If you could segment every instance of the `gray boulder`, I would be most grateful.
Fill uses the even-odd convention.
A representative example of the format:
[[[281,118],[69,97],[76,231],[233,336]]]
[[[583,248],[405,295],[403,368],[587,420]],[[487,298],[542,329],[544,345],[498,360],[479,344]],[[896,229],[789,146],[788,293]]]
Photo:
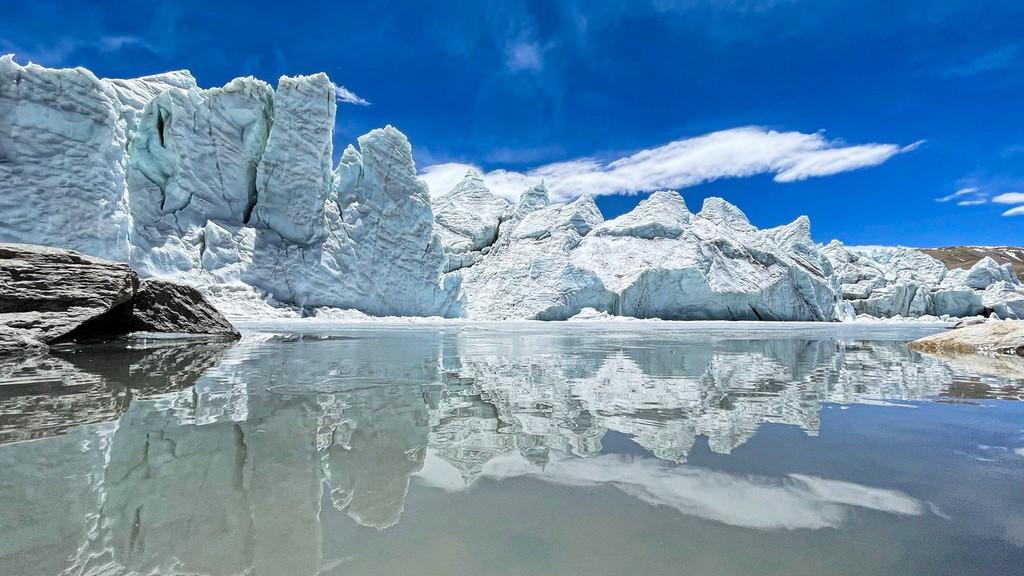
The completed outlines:
[[[37,354],[45,352],[48,348],[45,344],[31,337],[27,331],[0,326],[0,356],[15,353],[22,353]]]
[[[138,331],[204,334],[221,337],[238,338],[238,332],[194,289],[158,280],[139,281],[137,274],[126,265],[83,255],[73,251],[22,244],[0,244],[0,353],[22,352],[41,349],[48,344],[97,338],[115,337]]]
[[[120,310],[133,297],[139,282],[137,276],[128,266],[82,255],[77,252],[23,244],[0,244],[0,325],[9,330],[3,349],[10,350],[30,348],[29,342],[52,343],[68,337],[81,327],[114,310]]]
[[[231,324],[211,305],[205,299],[199,291],[190,286],[154,279],[150,279],[142,282],[132,302],[133,306],[131,326],[132,331],[196,334],[225,335],[236,338],[240,335]]]

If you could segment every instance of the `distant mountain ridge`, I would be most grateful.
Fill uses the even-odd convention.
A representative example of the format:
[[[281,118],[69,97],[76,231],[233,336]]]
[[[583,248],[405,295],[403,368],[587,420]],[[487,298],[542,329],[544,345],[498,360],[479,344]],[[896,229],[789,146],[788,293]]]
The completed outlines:
[[[952,247],[924,248],[918,250],[941,261],[949,268],[969,268],[985,257],[989,257],[1001,264],[1009,263],[1019,278],[1024,276],[1024,247],[1000,246],[950,246]]]

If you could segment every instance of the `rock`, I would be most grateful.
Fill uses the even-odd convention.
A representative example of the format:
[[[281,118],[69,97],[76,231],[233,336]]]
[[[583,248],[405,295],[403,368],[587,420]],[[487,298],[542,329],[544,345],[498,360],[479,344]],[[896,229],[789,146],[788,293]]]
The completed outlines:
[[[207,302],[199,291],[193,287],[155,279],[143,280],[132,302],[132,331],[191,334],[222,335],[237,339],[240,333],[214,308]]]
[[[915,350],[929,352],[975,353],[990,354],[1006,354],[1024,356],[1024,321],[1014,320],[992,321],[952,330],[913,341],[908,345]]]
[[[0,244],[0,350],[35,350],[40,345],[75,340],[118,336],[137,331],[201,334],[237,338],[239,333],[194,288],[158,280],[147,280],[140,285],[137,275],[126,265],[85,256],[73,251],[18,244]]]
[[[0,326],[0,356],[15,354],[36,354],[45,352],[48,348],[45,344],[34,338],[26,331],[11,328],[4,326]]]
[[[950,327],[950,329],[958,329],[979,324],[985,323],[986,319],[982,317],[968,317],[960,320]]]
[[[73,251],[19,244],[0,244],[0,325],[24,331],[25,335],[44,343],[50,343],[69,336],[86,323],[116,309],[120,309],[131,300],[138,286],[138,278],[127,265],[82,255]]]

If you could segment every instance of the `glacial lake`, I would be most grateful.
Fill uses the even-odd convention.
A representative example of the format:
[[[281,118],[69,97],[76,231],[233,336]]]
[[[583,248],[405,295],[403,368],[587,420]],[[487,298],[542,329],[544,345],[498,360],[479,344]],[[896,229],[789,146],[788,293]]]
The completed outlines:
[[[1019,364],[975,359],[947,360],[910,352],[905,341],[939,330],[936,326],[630,322],[521,323],[503,326],[452,323],[336,325],[295,322],[244,326],[241,343],[152,341],[68,349],[31,361],[0,361],[0,575],[9,576],[161,574],[277,576],[352,575],[957,575],[1024,575],[1024,385]]]

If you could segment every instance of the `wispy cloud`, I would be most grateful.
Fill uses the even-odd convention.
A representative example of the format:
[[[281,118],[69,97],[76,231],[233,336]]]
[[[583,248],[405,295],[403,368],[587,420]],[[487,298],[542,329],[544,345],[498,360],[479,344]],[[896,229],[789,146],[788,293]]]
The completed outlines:
[[[988,193],[975,186],[962,188],[951,194],[934,199],[938,202],[946,202],[957,200],[956,206],[975,206],[988,204],[1017,205],[1002,212],[1002,216],[1017,216],[1024,215],[1024,192],[1006,192],[990,197]]]
[[[109,36],[101,38],[96,44],[99,49],[105,52],[115,52],[124,48],[136,46],[143,47],[155,53],[159,51],[155,47],[141,38],[134,36],[120,35],[122,36]]]
[[[94,49],[106,54],[112,54],[128,48],[144,49],[155,54],[160,53],[159,48],[137,36],[118,35],[86,40],[71,38],[63,38],[53,43],[45,45],[38,45],[29,47],[16,45],[9,41],[0,39],[0,54],[13,54],[21,59],[47,66],[58,66],[65,65],[70,56],[78,51],[85,49]]]
[[[528,164],[540,162],[547,159],[564,155],[564,148],[559,145],[553,144],[546,146],[519,148],[500,147],[493,149],[486,154],[486,161],[499,164]]]
[[[536,41],[516,40],[508,45],[506,49],[506,65],[508,69],[514,72],[527,71],[540,71],[543,67],[542,49]]]
[[[968,187],[966,188],[962,188],[951,194],[941,197],[935,199],[936,202],[948,202],[957,198],[969,195],[974,195],[979,193],[979,189],[976,187]]]
[[[984,204],[988,202],[988,193],[975,186],[960,188],[955,192],[935,199],[936,202],[941,202],[943,203],[958,200],[956,203],[957,206],[972,206]]]
[[[335,91],[336,99],[340,102],[362,106],[369,106],[371,103],[355,93],[341,85],[335,85]]]
[[[984,54],[974,59],[961,64],[952,66],[943,71],[943,77],[968,77],[1012,67],[1021,62],[1021,57],[1024,53],[1024,45],[1018,43],[1005,46]]]
[[[793,182],[882,164],[894,156],[914,150],[921,142],[905,146],[875,143],[849,146],[838,140],[829,140],[821,133],[781,132],[753,126],[721,131],[673,142],[609,161],[585,158],[545,165],[523,172],[496,170],[487,172],[469,164],[449,163],[426,167],[421,174],[434,195],[444,194],[453,188],[471,167],[479,170],[491,191],[513,201],[527,188],[543,181],[554,200],[569,200],[584,194],[594,195],[629,194],[656,190],[685,188],[724,178],[745,177],[772,173],[776,182]]]

